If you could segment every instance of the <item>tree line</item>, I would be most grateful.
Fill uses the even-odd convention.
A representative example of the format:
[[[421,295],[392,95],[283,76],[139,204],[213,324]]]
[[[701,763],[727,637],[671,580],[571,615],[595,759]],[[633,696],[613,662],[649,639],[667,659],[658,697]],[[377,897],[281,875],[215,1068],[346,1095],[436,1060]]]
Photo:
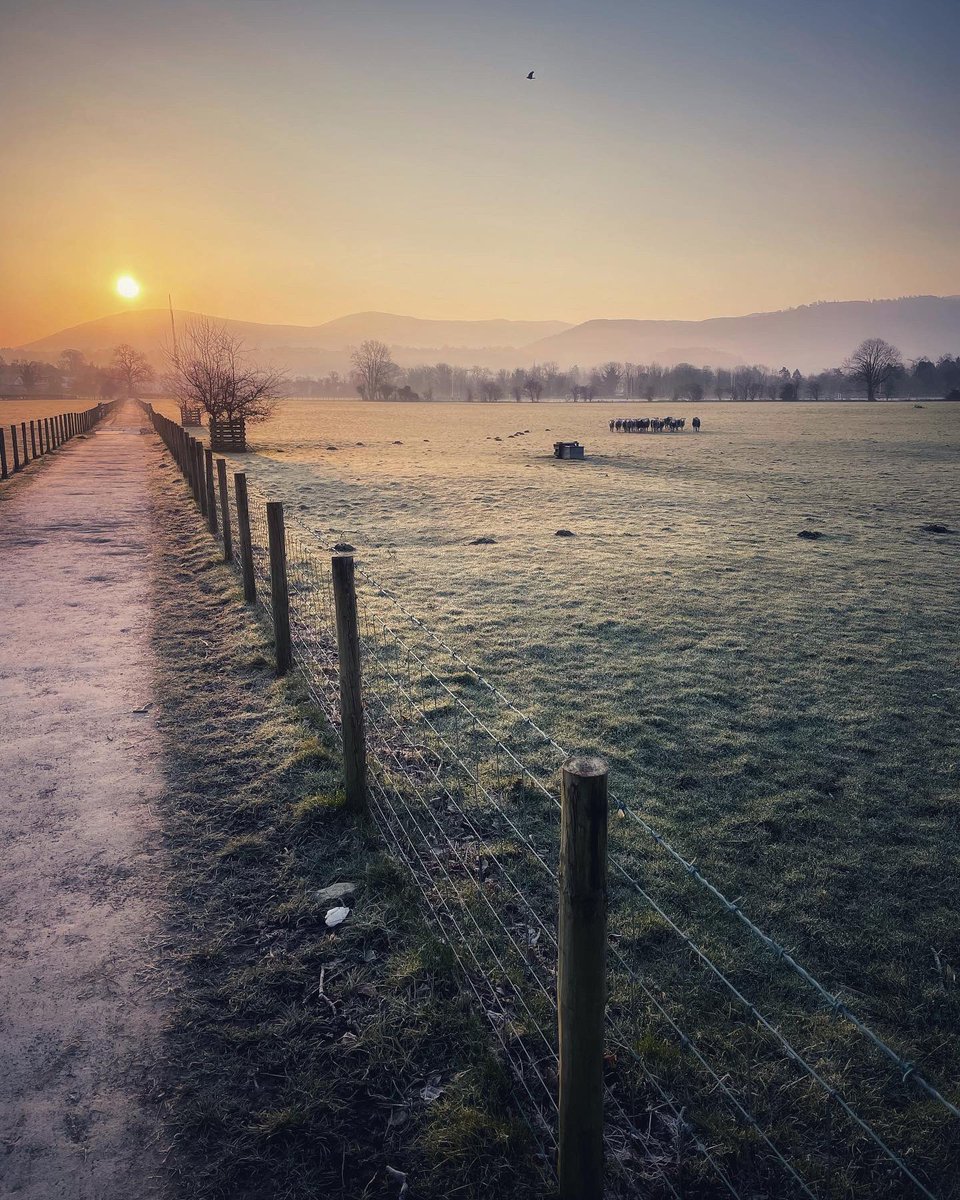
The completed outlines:
[[[8,363],[0,355],[0,394],[12,388],[27,394],[66,395],[108,400],[121,395],[133,395],[155,378],[155,371],[144,354],[125,342],[114,348],[110,366],[92,364],[80,350],[65,349],[54,362],[16,359]]]
[[[916,397],[960,399],[960,356],[943,355],[935,361],[923,357],[906,364],[897,348],[880,339],[866,339],[841,366],[808,375],[784,366],[774,371],[761,364],[714,368],[682,363],[671,366],[610,361],[586,370],[576,367],[564,371],[551,361],[528,368],[494,371],[481,366],[465,368],[443,363],[402,368],[392,361],[389,345],[373,340],[365,342],[353,353],[354,371],[348,377],[335,373],[318,379],[300,376],[288,381],[293,395],[360,396],[365,399],[486,401],[558,399],[591,400],[757,401],[844,400],[865,396],[869,399]]]
[[[365,341],[352,353],[353,371],[317,377],[261,371],[245,361],[242,344],[213,323],[186,330],[184,353],[178,360],[168,352],[168,370],[158,377],[145,355],[126,343],[115,347],[110,366],[93,365],[79,350],[65,349],[54,362],[0,359],[0,393],[14,388],[29,394],[72,395],[108,399],[118,395],[132,395],[154,382],[158,391],[192,399],[206,408],[268,407],[279,396],[336,396],[398,401],[427,400],[486,401],[560,399],[583,401],[607,400],[740,401],[778,400],[787,402],[910,397],[960,399],[960,355],[904,362],[898,350],[881,339],[867,339],[840,366],[808,375],[784,366],[774,371],[761,364],[713,368],[684,363],[668,366],[609,361],[588,369],[561,369],[553,362],[496,371],[480,366],[465,368],[441,362],[403,368],[393,362],[388,344],[374,340]]]

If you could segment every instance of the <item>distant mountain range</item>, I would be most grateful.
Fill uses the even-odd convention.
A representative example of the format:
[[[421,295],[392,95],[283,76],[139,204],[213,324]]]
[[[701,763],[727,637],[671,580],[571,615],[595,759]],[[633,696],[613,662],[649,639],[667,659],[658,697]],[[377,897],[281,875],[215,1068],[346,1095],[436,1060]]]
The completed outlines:
[[[373,312],[352,314],[315,326],[273,325],[224,319],[258,359],[297,374],[325,374],[349,369],[351,348],[372,337],[387,342],[401,366],[440,361],[462,366],[515,367],[542,361],[587,368],[609,360],[669,365],[688,360],[696,365],[725,366],[758,362],[776,369],[782,365],[808,372],[840,364],[864,337],[882,337],[896,345],[907,358],[960,353],[960,296],[925,296],[875,301],[826,302],[780,311],[694,321],[642,320],[593,320],[574,325],[558,321],[444,321]],[[116,344],[129,341],[161,366],[164,348],[170,341],[170,317],[166,309],[129,311],[94,320],[2,352],[5,358],[24,357],[52,360],[65,348],[79,349],[93,362],[107,363]],[[180,330],[199,314],[180,311],[175,314]]]

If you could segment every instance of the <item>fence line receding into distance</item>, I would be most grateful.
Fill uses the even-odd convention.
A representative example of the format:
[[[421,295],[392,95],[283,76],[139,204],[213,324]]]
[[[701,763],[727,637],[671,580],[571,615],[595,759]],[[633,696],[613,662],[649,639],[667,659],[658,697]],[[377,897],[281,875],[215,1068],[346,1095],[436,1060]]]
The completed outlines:
[[[119,401],[110,401],[79,412],[67,412],[24,420],[6,427],[0,426],[0,480],[5,480],[24,469],[31,461],[44,457],[78,435],[87,433],[118,405]],[[7,442],[7,428],[9,428],[9,453]]]
[[[960,1163],[960,1113],[955,1103],[845,999],[827,987],[650,824],[639,800],[618,796],[612,782],[606,950],[606,1038],[602,1064],[606,1187],[609,1195],[830,1197],[844,1195],[949,1197]],[[403,603],[403,598],[359,567],[350,574],[356,605],[358,676],[362,681],[366,796],[370,814],[423,896],[425,910],[453,954],[518,1086],[519,1107],[548,1171],[558,1150],[558,1084],[561,1068],[557,1036],[558,886],[562,767],[569,757],[565,748]],[[298,667],[316,705],[339,735],[346,698],[338,649],[338,616],[343,617],[329,552],[238,472],[231,499],[223,459],[213,463],[196,439],[147,405],[154,426],[178,462],[199,508],[243,579],[245,599],[260,604],[274,625],[279,670]]]

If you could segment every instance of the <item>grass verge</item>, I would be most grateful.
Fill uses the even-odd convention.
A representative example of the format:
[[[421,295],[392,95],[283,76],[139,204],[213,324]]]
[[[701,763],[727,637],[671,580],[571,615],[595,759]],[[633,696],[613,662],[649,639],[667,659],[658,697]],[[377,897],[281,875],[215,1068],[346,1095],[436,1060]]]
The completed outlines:
[[[165,1108],[172,1189],[189,1198],[399,1197],[405,1175],[409,1197],[544,1196],[540,1165],[512,1104],[510,1078],[492,1051],[487,1030],[472,1011],[450,956],[426,925],[408,882],[372,831],[361,827],[342,809],[338,748],[319,723],[298,683],[274,679],[265,634],[243,605],[234,575],[222,563],[168,462],[161,463],[152,484],[155,512],[154,601],[159,723],[164,738],[166,787],[160,808],[172,877],[168,937],[161,950],[171,967],[172,1021],[167,1047]],[[339,881],[357,886],[348,920],[329,930],[317,891]]]

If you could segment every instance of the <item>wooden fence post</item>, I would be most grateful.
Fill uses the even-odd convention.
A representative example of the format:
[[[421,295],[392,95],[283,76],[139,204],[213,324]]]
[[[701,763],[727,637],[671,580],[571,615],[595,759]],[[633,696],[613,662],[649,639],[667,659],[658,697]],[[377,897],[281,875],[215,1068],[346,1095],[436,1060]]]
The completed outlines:
[[[608,766],[604,759],[578,755],[568,760],[562,768],[559,888],[558,1002],[559,1074],[558,1174],[561,1200],[596,1200],[603,1195],[603,1067],[606,985],[607,851]]]
[[[332,558],[333,587],[335,604],[345,789],[347,805],[353,812],[364,815],[368,813],[367,775],[359,635],[354,561],[353,556],[345,555]]]
[[[5,436],[4,431],[0,428],[0,479],[8,479],[8,474],[7,457],[6,453]]]
[[[11,430],[12,455],[13,465],[13,473],[17,472],[21,469],[18,450],[16,428],[15,424],[11,424],[10,428]]]
[[[211,448],[204,448],[206,503],[208,526],[211,535],[216,536],[218,527],[214,472],[213,454]]]
[[[216,464],[219,493],[221,523],[224,551],[224,561],[229,562],[233,559],[232,542],[232,532],[228,493],[227,476],[227,464],[223,458],[218,458]]]
[[[268,502],[266,506],[271,574],[271,591],[277,671],[280,676],[286,674],[292,666],[292,649],[289,614],[286,550],[282,502]]]
[[[202,515],[206,516],[206,496],[205,473],[203,446],[196,438],[193,445],[196,476],[197,500]]]
[[[197,476],[196,445],[194,438],[188,436],[187,441],[187,478],[194,497],[195,501],[199,507],[200,501],[200,495]]]
[[[27,442],[27,425],[25,421],[21,422],[22,444],[22,461],[24,465],[28,464],[30,460]]]
[[[246,477],[245,473],[236,473],[234,477],[240,559],[244,591],[245,603],[252,604],[256,602],[256,583],[252,547]]]
[[[35,424],[34,420],[30,420],[30,437],[32,458],[35,459],[38,457]]]

